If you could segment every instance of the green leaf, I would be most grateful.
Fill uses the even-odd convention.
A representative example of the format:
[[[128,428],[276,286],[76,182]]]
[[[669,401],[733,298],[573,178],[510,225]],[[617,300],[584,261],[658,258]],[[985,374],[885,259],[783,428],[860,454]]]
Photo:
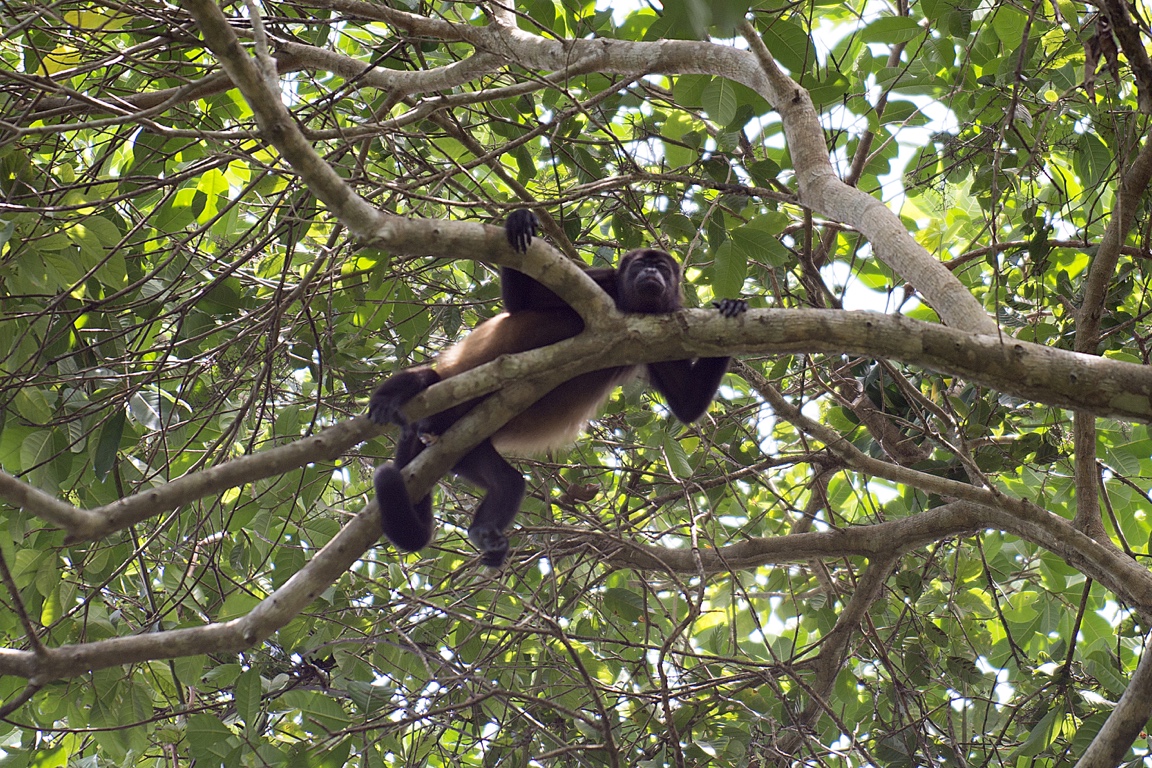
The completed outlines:
[[[193,759],[214,765],[227,765],[232,763],[232,755],[239,747],[239,739],[217,717],[206,714],[193,714],[188,716],[187,737],[189,752]]]
[[[33,469],[48,460],[52,456],[51,443],[51,433],[44,431],[36,431],[23,440],[20,451],[20,465],[25,471]]]
[[[100,435],[93,454],[93,467],[98,480],[103,481],[116,462],[126,422],[126,415],[123,409],[118,409],[108,420],[100,430]]]
[[[1141,466],[1141,460],[1148,458],[1146,453],[1138,455],[1133,453],[1124,446],[1115,446],[1106,451],[1107,461],[1110,467],[1124,476],[1139,475]]]
[[[997,6],[992,19],[992,26],[998,38],[1008,47],[1012,49],[1018,48],[1025,42],[1023,37],[1029,21],[1027,14],[1019,9],[1007,4]]]
[[[245,729],[251,739],[257,734],[256,728],[262,709],[262,686],[261,675],[257,669],[250,669],[241,674],[235,684],[234,690],[237,713],[245,725]]]
[[[34,423],[46,423],[51,419],[54,411],[50,394],[42,389],[30,387],[25,387],[15,391],[15,402],[16,412],[25,419]]]
[[[763,33],[763,40],[769,51],[777,61],[794,75],[798,75],[808,71],[815,66],[817,60],[815,48],[804,28],[791,20],[776,18]]]
[[[347,714],[337,701],[327,694],[314,691],[293,690],[286,693],[281,697],[280,702],[285,706],[298,709],[304,717],[308,728],[313,732],[319,732],[315,726],[319,726],[330,732],[338,731],[348,725],[350,721]]]
[[[604,608],[628,622],[636,622],[646,615],[647,609],[642,596],[633,590],[616,587],[607,589],[604,595]]]
[[[369,715],[382,710],[392,699],[395,694],[395,689],[389,686],[359,681],[348,681],[347,686],[349,697],[359,709],[361,713]]]
[[[747,272],[748,261],[747,252],[734,246],[733,241],[729,239],[722,243],[715,249],[713,271],[713,291],[717,297],[735,298],[742,295],[744,282]]]
[[[791,262],[792,258],[790,253],[779,240],[779,236],[788,222],[787,218],[779,215],[768,214],[755,217],[745,224],[733,229],[730,234],[730,242],[743,259],[745,267],[750,262],[763,262],[775,267],[781,267]],[[721,294],[717,295],[730,296],[734,294]],[[741,283],[744,277],[740,275]]]
[[[1080,135],[1075,160],[1077,172],[1086,186],[1093,186],[1099,183],[1109,171],[1114,160],[1108,149],[1095,134],[1085,132]]]
[[[902,16],[887,16],[878,19],[865,26],[860,32],[861,38],[869,43],[898,44],[908,42],[924,34],[925,30],[915,19]]]
[[[216,617],[216,621],[224,621],[245,616],[260,603],[260,597],[247,592],[235,591],[228,596]]]
[[[921,0],[918,7],[928,21],[934,25],[947,13],[955,9],[954,4],[948,0]]]
[[[1012,763],[1020,756],[1037,756],[1049,747],[1060,733],[1064,715],[1062,709],[1056,706],[1046,713],[1035,726],[1031,728],[1024,743],[1008,756],[1008,763]]]
[[[66,737],[60,740],[55,746],[44,749],[37,750],[27,764],[33,768],[65,768],[72,753],[72,747],[74,740]]]
[[[712,82],[705,88],[701,96],[703,107],[713,121],[719,125],[725,126],[734,120],[738,103],[733,83],[725,78],[713,78]]]
[[[686,478],[691,477],[693,470],[691,463],[683,447],[673,435],[665,433],[662,447],[666,459],[669,471],[674,478]]]

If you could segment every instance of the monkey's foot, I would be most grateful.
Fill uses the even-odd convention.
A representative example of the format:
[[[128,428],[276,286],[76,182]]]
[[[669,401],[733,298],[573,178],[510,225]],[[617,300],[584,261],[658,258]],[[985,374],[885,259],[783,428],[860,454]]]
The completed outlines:
[[[368,417],[379,425],[394,423],[400,426],[407,426],[408,422],[403,413],[403,407],[411,399],[427,388],[440,381],[440,377],[431,366],[424,365],[402,371],[385,380],[375,391],[369,400]]]

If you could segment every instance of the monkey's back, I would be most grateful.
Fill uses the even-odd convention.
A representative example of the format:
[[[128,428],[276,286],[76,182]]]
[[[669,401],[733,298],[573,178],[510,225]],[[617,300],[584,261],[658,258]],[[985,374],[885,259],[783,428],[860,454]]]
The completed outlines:
[[[450,378],[506,354],[513,354],[549,345],[578,334],[584,327],[578,314],[571,310],[557,311],[543,311],[527,310],[512,314],[502,313],[478,325],[459,342],[441,353],[436,359],[434,367],[442,379]]]
[[[553,389],[494,433],[490,440],[499,452],[521,455],[535,454],[567,445],[573,442],[612,391],[632,374],[634,366],[585,373]],[[463,340],[437,356],[434,367],[443,379],[454,376],[505,355],[543,347],[577,335],[584,327],[576,311],[544,311],[526,310],[513,313],[502,313],[476,327]]]

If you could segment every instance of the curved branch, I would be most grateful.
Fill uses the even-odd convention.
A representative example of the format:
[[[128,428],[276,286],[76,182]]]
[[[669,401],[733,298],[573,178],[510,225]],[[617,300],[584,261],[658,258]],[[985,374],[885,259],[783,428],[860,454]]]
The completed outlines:
[[[757,54],[708,43],[685,41],[634,42],[615,40],[549,40],[500,23],[479,27],[429,19],[352,0],[342,0],[331,7],[391,22],[414,34],[462,40],[527,67],[562,70],[573,62],[595,61],[601,72],[635,76],[642,73],[709,74],[728,78],[755,89],[780,113],[800,184],[803,204],[853,226],[872,242],[876,254],[919,291],[949,326],[986,333],[996,333],[996,325],[954,275],[913,240],[896,216],[879,201],[839,180],[833,172],[816,112],[803,89],[780,71],[751,25],[745,21],[744,32]],[[359,235],[373,238],[383,246],[407,253],[410,245],[393,218],[378,212],[348,189],[307,143],[281,102],[267,89],[218,7],[207,0],[184,0],[200,26],[207,43],[251,105],[264,135],[285,157],[338,218]]]
[[[1084,297],[1077,318],[1075,349],[1080,352],[1093,352],[1099,340],[1100,326],[1107,290],[1116,272],[1116,267],[1127,234],[1133,225],[1140,201],[1152,180],[1152,137],[1149,137],[1135,160],[1124,173],[1117,194],[1112,214],[1100,243],[1099,248],[1089,267],[1089,273],[1084,285]]]
[[[789,149],[796,167],[802,201],[814,210],[854,226],[871,242],[877,257],[914,286],[947,325],[981,333],[997,333],[997,327],[978,302],[940,261],[934,258],[912,238],[900,220],[877,199],[843,181],[836,175],[829,158],[822,129],[807,91],[781,71],[751,22],[743,21],[740,30],[762,68],[769,85],[758,89],[780,113]]]
[[[973,533],[988,528],[1006,531],[1058,555],[1079,571],[1101,582],[1121,599],[1135,607],[1145,619],[1152,617],[1152,573],[1118,550],[1098,542],[1075,529],[1069,521],[1027,502],[1003,499],[1010,504],[988,505],[959,500],[906,518],[850,528],[795,534],[771,538],[754,538],[714,549],[692,551],[619,541],[615,536],[586,530],[563,528],[564,538],[574,544],[585,541],[613,565],[641,570],[665,569],[680,573],[719,573],[801,562],[815,558],[866,557],[870,559],[893,558],[945,538]]]
[[[383,213],[354,193],[339,175],[320,157],[306,140],[279,96],[271,91],[254,58],[248,55],[217,4],[209,0],[184,0],[183,4],[195,18],[208,46],[252,108],[257,123],[263,135],[305,179],[310,190],[355,234],[365,237],[388,232],[388,224],[397,217]]]
[[[340,531],[281,587],[270,594],[244,617],[198,627],[156,632],[46,649],[41,653],[0,648],[0,674],[11,674],[26,678],[35,685],[79,675],[87,671],[157,659],[164,659],[218,652],[235,653],[254,645],[291,621],[324,590],[349,569],[363,553],[376,544],[381,532],[375,505],[369,505]]]

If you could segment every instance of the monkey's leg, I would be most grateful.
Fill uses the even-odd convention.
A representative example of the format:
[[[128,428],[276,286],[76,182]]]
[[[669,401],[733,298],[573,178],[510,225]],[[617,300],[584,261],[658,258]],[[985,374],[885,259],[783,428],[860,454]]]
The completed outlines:
[[[417,429],[408,425],[401,433],[395,460],[387,462],[378,467],[374,475],[374,482],[383,530],[388,539],[400,550],[410,552],[422,549],[431,541],[433,533],[433,520],[430,494],[413,504],[410,499],[400,470],[414,459],[425,448]]]
[[[486,495],[475,512],[474,520],[468,531],[469,540],[481,551],[481,562],[488,567],[498,567],[503,564],[508,552],[508,540],[503,532],[513,521],[518,512],[524,496],[526,484],[523,476],[498,453],[489,441],[485,440],[460,460],[453,469],[456,473],[486,490]]]

